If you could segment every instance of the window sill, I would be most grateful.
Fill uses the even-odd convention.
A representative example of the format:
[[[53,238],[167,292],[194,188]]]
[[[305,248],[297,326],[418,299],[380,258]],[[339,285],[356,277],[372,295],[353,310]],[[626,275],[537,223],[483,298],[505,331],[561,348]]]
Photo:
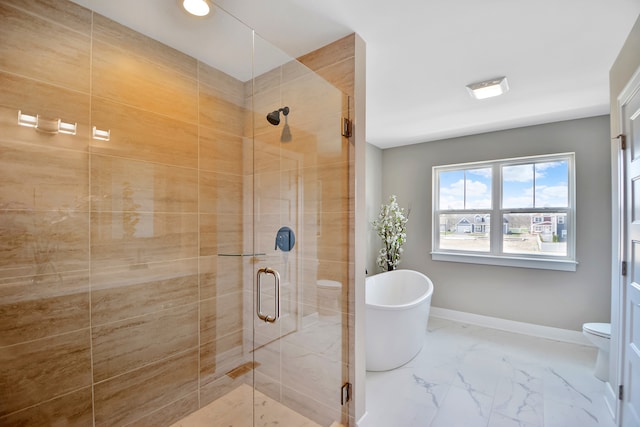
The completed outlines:
[[[568,260],[558,260],[531,258],[498,256],[479,254],[440,252],[431,252],[432,260],[440,261],[466,263],[501,266],[525,268],[575,272],[578,264],[576,261]]]

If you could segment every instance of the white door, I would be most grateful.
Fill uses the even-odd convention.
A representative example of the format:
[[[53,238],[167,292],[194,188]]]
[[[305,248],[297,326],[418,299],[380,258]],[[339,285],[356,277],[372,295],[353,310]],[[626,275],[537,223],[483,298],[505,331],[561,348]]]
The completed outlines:
[[[625,244],[630,270],[625,279],[623,296],[624,324],[622,382],[624,389],[621,410],[621,427],[640,427],[640,79],[635,79],[635,84],[622,106],[623,128],[623,133],[626,137],[627,147],[625,161],[625,206],[627,206],[625,224]]]

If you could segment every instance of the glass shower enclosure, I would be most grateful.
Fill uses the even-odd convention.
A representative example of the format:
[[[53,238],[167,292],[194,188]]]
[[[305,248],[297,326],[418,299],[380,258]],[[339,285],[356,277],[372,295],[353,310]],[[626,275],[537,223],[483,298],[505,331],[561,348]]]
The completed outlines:
[[[348,116],[350,93],[308,67],[332,61],[321,49],[297,60],[280,51],[217,5],[211,17],[196,19],[186,14],[176,0],[142,1],[43,0],[36,2],[0,1],[0,265],[0,425],[191,426],[252,426],[275,421],[291,427],[348,425],[349,404],[343,404],[344,386],[349,380],[349,301],[350,160],[349,139],[341,135],[343,118]]]

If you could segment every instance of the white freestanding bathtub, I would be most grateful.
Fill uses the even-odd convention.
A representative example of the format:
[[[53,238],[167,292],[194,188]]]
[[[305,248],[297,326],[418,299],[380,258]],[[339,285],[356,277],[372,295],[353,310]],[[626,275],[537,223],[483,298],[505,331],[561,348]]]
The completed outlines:
[[[366,318],[366,369],[370,371],[384,371],[396,368],[410,361],[421,349],[423,345],[428,321],[431,299],[433,292],[433,283],[429,278],[420,272],[409,270],[394,270],[367,277],[365,286]]]

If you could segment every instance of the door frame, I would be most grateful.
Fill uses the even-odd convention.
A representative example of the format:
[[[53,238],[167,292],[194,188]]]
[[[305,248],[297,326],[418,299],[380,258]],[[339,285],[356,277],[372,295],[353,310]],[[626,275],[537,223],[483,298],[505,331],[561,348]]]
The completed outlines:
[[[616,135],[612,140],[612,184],[614,197],[612,201],[612,230],[612,289],[611,320],[612,324],[609,374],[609,380],[605,386],[605,399],[616,425],[620,426],[622,418],[622,406],[618,394],[618,389],[623,383],[625,375],[625,368],[624,363],[625,357],[626,313],[627,298],[626,294],[627,276],[623,276],[621,266],[623,261],[628,261],[626,241],[627,231],[626,223],[627,219],[626,179],[626,154],[622,147],[622,139]],[[618,128],[623,135],[627,131],[623,109],[635,93],[640,90],[640,67],[638,67],[617,97],[616,111],[618,115]]]

